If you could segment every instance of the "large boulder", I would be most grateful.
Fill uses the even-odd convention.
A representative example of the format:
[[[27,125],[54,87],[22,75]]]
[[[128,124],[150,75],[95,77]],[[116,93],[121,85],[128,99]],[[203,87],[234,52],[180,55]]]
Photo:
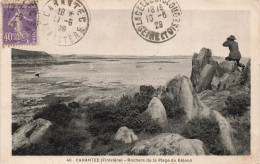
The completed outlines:
[[[206,64],[204,68],[202,70],[200,74],[200,78],[198,84],[197,84],[195,89],[198,94],[200,92],[211,88],[210,85],[214,76],[215,72],[215,68],[214,66],[210,64]]]
[[[219,112],[212,110],[210,117],[218,122],[218,123],[220,130],[220,137],[222,144],[224,147],[227,154],[236,155],[236,150],[234,146],[232,141],[233,135],[233,131],[230,124],[225,117],[222,116]]]
[[[186,117],[185,116],[186,121],[189,121],[197,117],[205,117],[209,115],[210,114],[210,110],[198,97],[196,92],[195,91],[189,78],[185,76],[177,75],[179,76],[177,76],[167,83],[167,89],[166,87],[167,92],[167,96],[174,101],[178,105],[180,109],[184,110]]]
[[[15,132],[12,137],[12,149],[15,150],[20,149],[18,148],[23,148],[39,141],[45,133],[49,128],[51,126],[51,122],[47,120],[39,118],[40,119],[34,120],[33,120],[25,124],[17,130]]]
[[[236,86],[241,84],[241,73],[239,71],[235,71],[230,73],[226,73],[221,77],[217,77],[216,75],[213,79],[211,84],[212,88],[213,91],[220,90],[224,90],[229,88],[233,86]]]
[[[210,89],[210,84],[215,73],[218,63],[212,59],[212,53],[210,49],[202,48],[199,54],[195,53],[193,56],[192,61],[192,68],[191,79],[192,85],[196,88],[196,92],[199,92],[208,89]]]
[[[236,86],[241,84],[242,82],[242,74],[240,70],[239,70],[236,62],[234,61],[224,61],[220,63],[219,62],[218,68],[213,78],[211,83],[211,87],[213,91],[218,91],[227,89],[233,86]]]
[[[145,112],[149,115],[150,115],[152,119],[156,122],[157,122],[160,127],[164,127],[168,124],[166,111],[163,105],[159,99],[155,97],[150,101],[150,102],[148,106],[148,107]]]
[[[235,71],[236,70],[238,70],[238,67],[236,61],[230,61],[224,60],[226,61],[222,61],[221,64],[220,62],[217,69],[216,76],[220,77],[224,75],[226,73],[231,73]]]
[[[230,91],[226,90],[215,92],[211,90],[206,90],[202,92],[198,94],[198,95],[203,103],[211,109],[213,109],[219,112],[223,112],[221,111],[226,108],[226,104],[225,101],[226,101],[228,96],[230,95]]]
[[[125,143],[132,143],[134,141],[138,140],[138,137],[137,137],[132,129],[128,129],[127,127],[123,126],[124,127],[120,127],[117,132],[115,136],[115,140],[122,141]]]
[[[135,155],[186,155],[207,155],[209,154],[204,145],[203,142],[197,139],[187,139],[183,137],[178,134],[170,133],[163,133],[159,135],[148,139],[137,142],[133,148],[131,149],[131,153]]]
[[[232,130],[229,123],[226,119],[225,117],[224,117],[216,111],[212,110],[201,101],[196,92],[195,92],[190,80],[185,76],[177,75],[179,76],[177,76],[167,83],[167,87],[166,89],[167,93],[166,95],[176,103],[178,104],[179,108],[185,112],[185,121],[186,123],[196,118],[204,118],[215,119],[218,124],[220,128],[220,134],[222,139],[222,143],[224,146],[227,152],[231,154],[235,154],[235,151],[232,142]]]

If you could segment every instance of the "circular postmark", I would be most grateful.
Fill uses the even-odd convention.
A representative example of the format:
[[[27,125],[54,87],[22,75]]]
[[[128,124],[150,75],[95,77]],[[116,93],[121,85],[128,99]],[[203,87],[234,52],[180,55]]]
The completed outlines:
[[[138,35],[147,41],[155,43],[161,43],[167,41],[175,36],[179,29],[181,18],[182,13],[178,3],[174,0],[139,0],[135,5],[132,12],[132,23],[134,28]]]
[[[67,46],[72,45],[76,43],[82,39],[87,31],[89,26],[90,18],[89,13],[85,5],[79,0],[49,0],[45,5],[42,12],[42,21],[43,29],[47,36],[49,40],[61,46]]]
[[[33,0],[18,0],[14,2],[5,1],[2,3],[3,15],[3,44],[6,45],[25,45],[36,44],[37,42],[37,34],[38,16],[38,12],[37,1]]]

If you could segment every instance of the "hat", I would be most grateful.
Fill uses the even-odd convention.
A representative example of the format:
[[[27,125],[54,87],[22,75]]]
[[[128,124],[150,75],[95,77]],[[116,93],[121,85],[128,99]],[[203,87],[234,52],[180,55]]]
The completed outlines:
[[[234,40],[236,40],[235,36],[231,35],[230,34],[229,39]]]

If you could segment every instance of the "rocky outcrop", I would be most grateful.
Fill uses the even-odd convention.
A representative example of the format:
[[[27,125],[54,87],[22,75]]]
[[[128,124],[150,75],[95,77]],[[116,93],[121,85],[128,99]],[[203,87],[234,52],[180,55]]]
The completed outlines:
[[[218,64],[217,62],[212,59],[212,53],[210,49],[202,48],[199,54],[195,53],[193,56],[192,61],[192,66],[191,81],[193,86],[196,90],[196,92],[200,92],[204,90],[209,89],[211,88],[211,84],[210,86],[213,77],[215,73],[216,68]]]
[[[215,120],[216,120],[219,126],[220,130],[220,137],[222,144],[224,147],[224,148],[228,155],[229,154],[235,155],[236,154],[236,150],[234,146],[232,141],[233,133],[230,123],[228,122],[226,118],[222,116],[219,112],[212,110],[210,117]]]
[[[243,72],[242,78],[243,82],[242,83],[247,86],[250,86],[251,82],[251,60],[249,60],[246,65],[245,70]]]
[[[198,84],[197,84],[195,89],[197,93],[198,93],[207,89],[210,89],[210,85],[214,76],[216,68],[212,65],[210,64],[206,64],[204,68],[202,70],[200,74],[200,78]]]
[[[51,126],[51,122],[47,120],[39,118],[39,119],[31,121],[25,124],[17,130],[15,132],[12,137],[12,149],[15,150],[20,149],[18,148],[23,148],[30,145],[31,144],[38,142],[45,133],[49,128]]]
[[[210,110],[198,97],[195,91],[189,78],[185,76],[184,76],[179,75],[177,76],[167,83],[167,89],[166,87],[167,92],[167,96],[178,104],[179,104],[179,108],[183,109],[185,113],[186,117],[186,121],[189,121],[197,117],[206,117],[210,114]]]
[[[230,95],[230,91],[226,90],[221,91],[217,92],[215,92],[211,90],[206,90],[202,92],[198,94],[198,95],[203,103],[211,109],[213,109],[219,112],[223,112],[221,111],[226,108],[226,104],[225,101],[226,101],[228,96]]]
[[[131,153],[135,155],[207,155],[209,154],[204,145],[203,142],[197,139],[187,139],[177,134],[171,133],[163,133],[159,135],[149,139],[140,141],[136,143],[136,145],[131,149]]]
[[[241,73],[237,66],[237,63],[234,61],[222,61],[218,66],[218,68],[214,77],[211,83],[211,87],[213,91],[222,90],[228,89],[229,88],[233,86],[240,85],[242,81],[241,82],[241,77],[242,79]]]
[[[238,69],[237,63],[234,61],[225,61],[227,60],[223,61],[220,63],[219,64],[217,69],[216,76],[220,77],[224,75],[226,73],[231,73]]]
[[[250,85],[251,83],[251,61],[250,59],[247,63],[245,70],[246,74],[246,78],[247,76],[246,81],[246,85]]]
[[[122,141],[125,143],[131,143],[138,140],[138,137],[137,137],[132,129],[128,129],[127,127],[123,126],[124,127],[120,127],[117,132],[115,136],[115,140]]]
[[[237,71],[235,71],[231,73],[226,73],[221,77],[217,77],[216,75],[213,79],[211,84],[212,88],[213,91],[220,90],[228,89],[229,88],[233,86],[240,85],[241,83],[241,73]]]
[[[159,99],[155,97],[150,101],[150,102],[147,109],[146,109],[145,113],[146,113],[151,116],[151,117],[154,121],[158,123],[159,126],[164,127],[168,124],[167,118],[166,111],[163,105]]]
[[[167,96],[178,104],[180,109],[184,110],[185,114],[185,122],[188,122],[196,118],[202,118],[215,119],[218,124],[220,128],[220,135],[222,139],[222,143],[227,152],[231,154],[235,154],[236,152],[232,143],[232,130],[229,123],[221,114],[216,111],[209,108],[204,104],[198,96],[196,92],[195,92],[190,80],[187,77],[179,75],[177,76],[167,83],[167,89],[166,87],[167,92],[166,96]]]

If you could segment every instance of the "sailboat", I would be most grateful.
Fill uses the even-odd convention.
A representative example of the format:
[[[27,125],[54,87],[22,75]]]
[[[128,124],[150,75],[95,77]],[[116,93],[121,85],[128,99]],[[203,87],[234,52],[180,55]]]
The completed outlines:
[[[91,71],[95,71],[94,68],[95,67],[91,64],[93,63],[90,63],[89,70]]]

